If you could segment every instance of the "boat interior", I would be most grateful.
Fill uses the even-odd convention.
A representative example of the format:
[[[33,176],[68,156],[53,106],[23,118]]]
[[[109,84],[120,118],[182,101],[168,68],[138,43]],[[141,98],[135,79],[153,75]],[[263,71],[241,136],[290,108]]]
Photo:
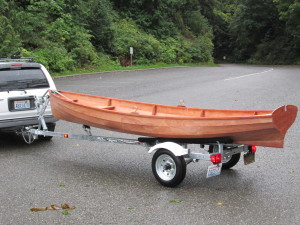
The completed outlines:
[[[72,100],[76,104],[77,104],[99,109],[124,113],[141,115],[152,116],[174,117],[178,117],[211,118],[238,117],[249,117],[263,115],[268,115],[272,114],[272,111],[234,110],[219,110],[209,109],[191,108],[183,106],[176,106],[160,105],[148,103],[139,102],[109,98],[89,95],[79,94],[62,93]]]

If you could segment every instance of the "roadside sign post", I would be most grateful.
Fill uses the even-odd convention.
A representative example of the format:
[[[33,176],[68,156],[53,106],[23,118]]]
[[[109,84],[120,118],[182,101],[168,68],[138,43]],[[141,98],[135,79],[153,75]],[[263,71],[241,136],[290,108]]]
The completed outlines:
[[[133,50],[133,47],[131,47],[129,48],[130,54],[130,65],[132,66]]]

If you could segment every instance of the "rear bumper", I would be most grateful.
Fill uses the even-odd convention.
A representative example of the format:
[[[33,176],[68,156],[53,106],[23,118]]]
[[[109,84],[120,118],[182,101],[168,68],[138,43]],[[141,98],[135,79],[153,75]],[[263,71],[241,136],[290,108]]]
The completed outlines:
[[[25,126],[36,125],[38,125],[39,124],[38,117],[31,117],[27,118],[23,118],[4,120],[0,120],[0,132],[6,132],[19,130]],[[45,122],[48,123],[54,123],[58,120],[52,116],[44,116]]]

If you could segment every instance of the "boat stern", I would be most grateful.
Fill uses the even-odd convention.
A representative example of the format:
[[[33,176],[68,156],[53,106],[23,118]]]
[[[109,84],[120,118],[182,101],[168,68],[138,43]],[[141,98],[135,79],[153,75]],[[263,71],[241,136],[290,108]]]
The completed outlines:
[[[298,109],[296,106],[292,105],[285,105],[287,106],[282,106],[275,110],[272,114],[272,120],[275,128],[283,135],[285,135],[287,131],[295,121],[297,115]]]

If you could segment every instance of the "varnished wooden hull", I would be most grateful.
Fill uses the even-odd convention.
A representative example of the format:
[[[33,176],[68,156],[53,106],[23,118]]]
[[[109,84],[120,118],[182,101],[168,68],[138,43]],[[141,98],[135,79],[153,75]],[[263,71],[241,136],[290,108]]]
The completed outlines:
[[[248,111],[226,110],[216,110],[204,109],[158,105],[103,97],[60,91],[61,95],[50,92],[50,97],[52,112],[54,116],[58,119],[105,129],[121,132],[153,137],[172,138],[204,138],[227,137],[231,138],[235,144],[243,144],[282,148],[285,135],[288,129],[293,123],[297,114],[297,107],[292,105],[283,106],[273,111]]]

